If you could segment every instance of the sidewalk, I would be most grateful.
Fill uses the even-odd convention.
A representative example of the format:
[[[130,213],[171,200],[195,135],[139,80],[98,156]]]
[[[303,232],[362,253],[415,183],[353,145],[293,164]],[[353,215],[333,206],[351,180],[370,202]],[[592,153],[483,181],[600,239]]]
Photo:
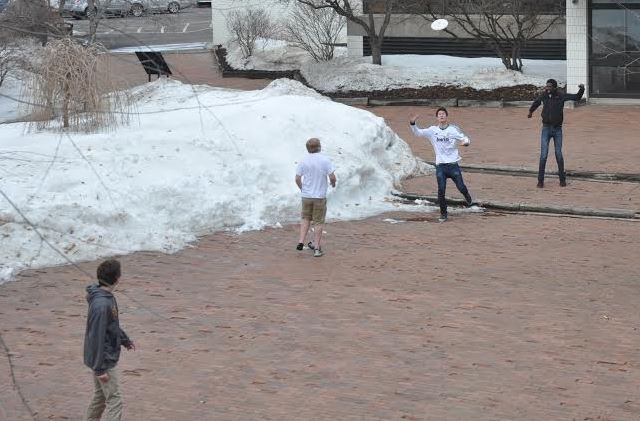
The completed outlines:
[[[126,420],[202,421],[207,420],[629,420],[639,418],[640,352],[638,330],[640,222],[495,213],[460,213],[453,209],[448,223],[437,224],[437,213],[392,213],[360,221],[327,224],[325,256],[319,259],[295,250],[297,226],[239,234],[219,233],[202,238],[196,246],[171,255],[144,252],[122,257],[124,279],[117,291],[123,327],[137,343],[137,352],[123,351],[120,365]],[[79,420],[92,394],[92,379],[81,359],[86,310],[84,287],[89,281],[71,266],[26,272],[14,282],[0,286],[0,333],[11,353],[16,379],[26,400],[42,420]],[[589,106],[566,111],[565,156],[568,169],[638,172],[640,108]],[[449,114],[472,138],[471,147],[462,150],[465,163],[536,167],[539,148],[539,116],[527,121],[525,109],[455,109]],[[640,189],[631,183],[602,183],[571,180],[564,189],[551,176],[545,189],[535,189],[535,178],[466,173],[465,177],[473,194],[486,199],[629,208],[640,206]],[[166,55],[168,61],[186,80],[242,89],[258,88],[269,82],[221,79],[209,64],[210,55]],[[420,125],[433,122],[431,107],[380,107],[368,109],[384,118],[423,160],[432,160],[431,146],[409,134],[408,115],[421,113]],[[0,419],[33,420],[12,387],[7,356],[0,349]],[[143,83],[147,78],[138,63],[122,59],[117,70],[124,83]],[[435,194],[435,179],[431,176],[405,181],[405,190]],[[79,265],[93,274],[98,261]],[[555,170],[554,158],[549,156],[548,169]]]
[[[272,81],[240,78],[223,78],[216,65],[213,53],[207,52],[164,52],[163,56],[173,74],[172,78],[186,83],[197,84],[207,84],[224,88],[248,90],[260,89],[268,85]],[[111,71],[119,78],[121,88],[130,87],[147,83],[148,77],[134,53],[108,55]],[[152,76],[151,81],[155,80],[157,76]]]

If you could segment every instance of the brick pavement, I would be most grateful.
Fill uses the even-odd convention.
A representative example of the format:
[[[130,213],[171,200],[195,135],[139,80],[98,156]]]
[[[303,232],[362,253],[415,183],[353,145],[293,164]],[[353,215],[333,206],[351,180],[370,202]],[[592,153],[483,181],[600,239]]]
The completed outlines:
[[[573,420],[630,420],[640,418],[640,363],[638,261],[640,226],[637,222],[492,213],[454,214],[450,223],[436,224],[434,214],[402,213],[384,215],[361,221],[328,224],[326,255],[319,260],[293,249],[296,226],[240,234],[220,233],[202,238],[197,246],[172,255],[141,253],[123,257],[124,275],[119,301],[124,325],[139,347],[135,353],[123,352],[121,364],[127,419],[138,420]],[[16,282],[0,286],[0,333],[12,352],[16,375],[26,398],[42,420],[79,419],[91,394],[91,382],[81,360],[86,307],[83,288],[87,281],[69,266],[24,273]],[[567,143],[568,169],[634,171],[638,158],[635,141],[640,124],[635,107],[585,107],[568,112]],[[534,166],[537,153],[537,122],[520,118],[525,110],[459,109],[451,114],[474,137],[474,145],[464,152],[466,162]],[[611,202],[636,206],[639,191],[626,192],[626,185],[571,181],[569,187],[536,190],[532,179],[468,174],[470,187],[484,196],[512,195],[542,202],[592,203]],[[6,358],[0,365],[0,401],[0,417],[10,420],[30,420],[8,382]],[[430,149],[407,135],[406,116],[414,107],[372,108],[373,112],[384,116],[421,157],[430,158]],[[431,177],[406,182],[431,194]],[[93,273],[96,261],[81,265]],[[577,144],[578,132],[589,136]],[[405,222],[390,225],[386,217]]]
[[[256,79],[232,78],[223,78],[215,63],[214,55],[210,52],[165,52],[163,55],[173,74],[172,78],[191,84],[206,84],[233,89],[241,89],[245,90],[260,89],[267,85],[271,81]],[[130,87],[142,84],[147,82],[148,77],[134,53],[129,54],[110,54],[106,61],[113,74],[117,75],[117,82],[120,87]],[[152,81],[157,77],[152,76]]]

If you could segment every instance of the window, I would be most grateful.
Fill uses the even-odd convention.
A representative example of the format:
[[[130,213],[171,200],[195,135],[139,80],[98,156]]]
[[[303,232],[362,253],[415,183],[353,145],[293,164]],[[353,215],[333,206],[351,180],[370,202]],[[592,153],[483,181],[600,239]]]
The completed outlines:
[[[593,95],[600,96],[636,97],[640,95],[640,50],[640,0],[592,0],[591,21],[591,44],[590,64],[591,90]]]

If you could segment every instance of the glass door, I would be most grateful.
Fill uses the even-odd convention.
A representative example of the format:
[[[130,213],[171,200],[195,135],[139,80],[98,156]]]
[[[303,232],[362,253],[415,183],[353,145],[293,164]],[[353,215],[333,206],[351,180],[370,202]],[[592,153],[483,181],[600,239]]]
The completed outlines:
[[[635,97],[640,98],[640,0],[592,0],[591,6],[590,25],[590,78],[591,96],[620,97]]]

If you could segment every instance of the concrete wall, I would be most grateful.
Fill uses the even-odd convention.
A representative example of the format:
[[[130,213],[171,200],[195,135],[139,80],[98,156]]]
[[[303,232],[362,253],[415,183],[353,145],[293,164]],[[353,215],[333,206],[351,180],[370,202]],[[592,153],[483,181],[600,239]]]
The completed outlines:
[[[573,93],[577,91],[577,85],[580,83],[587,85],[589,72],[588,71],[588,24],[589,14],[587,0],[579,0],[576,4],[568,0],[567,5],[566,19],[567,61],[567,91]],[[589,89],[587,88],[585,96],[588,96]]]
[[[364,53],[363,52],[363,39],[362,34],[354,33],[352,35],[352,22],[347,21],[346,25],[347,29],[347,41],[348,55],[355,57],[362,57]],[[355,0],[351,2],[351,3],[354,10],[363,10],[363,0]]]

